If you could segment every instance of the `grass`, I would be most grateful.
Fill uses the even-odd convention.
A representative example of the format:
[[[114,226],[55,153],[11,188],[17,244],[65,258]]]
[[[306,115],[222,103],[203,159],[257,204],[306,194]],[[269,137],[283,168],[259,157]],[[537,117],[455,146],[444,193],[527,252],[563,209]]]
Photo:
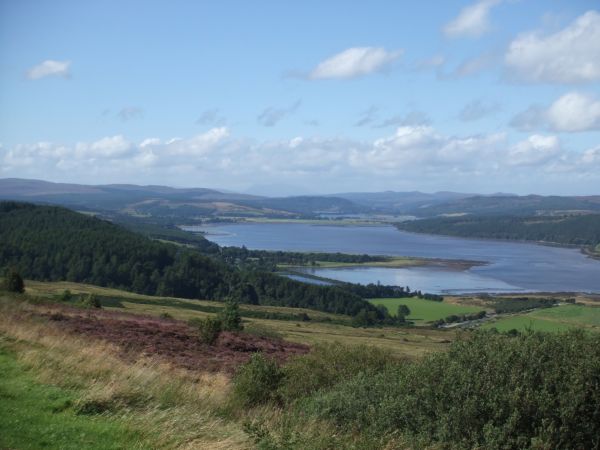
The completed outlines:
[[[222,418],[220,410],[229,391],[229,380],[225,375],[193,372],[175,368],[148,357],[138,357],[134,360],[123,359],[116,348],[103,342],[67,334],[59,327],[30,315],[33,310],[44,310],[45,306],[28,304],[6,294],[0,294],[0,340],[4,344],[2,358],[2,391],[12,408],[8,410],[2,401],[0,427],[8,427],[9,421],[14,429],[0,432],[0,448],[173,448],[245,449],[251,447],[240,423]],[[46,432],[47,446],[43,447],[40,439]],[[87,438],[99,443],[97,447],[87,444]],[[73,444],[66,442],[72,438]]]
[[[289,341],[311,345],[322,343],[342,342],[349,344],[365,344],[387,349],[396,356],[413,358],[434,351],[447,349],[449,343],[454,337],[454,331],[435,330],[412,328],[356,328],[338,324],[350,321],[348,316],[331,314],[305,309],[267,306],[239,305],[242,312],[246,309],[282,313],[294,313],[305,312],[312,318],[330,318],[334,323],[312,321],[308,322],[251,318],[244,318],[244,325],[250,329],[256,329],[265,334],[277,335]],[[94,293],[102,297],[110,297],[111,301],[105,309],[158,316],[167,313],[176,319],[185,320],[208,317],[214,315],[199,309],[205,307],[223,307],[222,303],[211,301],[156,297],[136,294],[120,290],[70,282],[39,282],[26,280],[26,290],[28,294],[49,298],[53,298],[68,289],[74,294]]]
[[[488,323],[483,326],[485,328],[495,328],[501,331],[507,331],[512,329],[523,330],[529,328],[539,331],[563,331],[574,328],[583,328],[593,330],[600,331],[600,307],[577,305],[562,305],[557,307],[541,309],[525,314],[506,317],[493,322]]]
[[[421,325],[453,315],[458,315],[478,312],[485,308],[462,305],[451,303],[433,301],[415,298],[380,298],[378,299],[371,299],[370,302],[375,305],[382,305],[386,307],[391,315],[396,315],[397,311],[399,305],[405,305],[411,310],[408,319],[416,322],[416,324]]]
[[[0,401],[3,405],[0,409],[0,448],[34,449],[39,448],[76,449],[84,448],[92,449],[146,448],[151,444],[145,441],[140,434],[129,429],[117,420],[102,416],[94,417],[76,414],[73,407],[78,395],[74,391],[37,382],[32,376],[17,360],[15,352],[10,350],[7,338],[0,336]]]
[[[518,315],[502,318],[496,321],[486,323],[481,327],[485,329],[495,328],[499,331],[505,332],[514,329],[521,331],[528,329],[531,329],[535,331],[545,331],[554,332],[567,330],[573,327],[573,326],[534,317],[528,314],[523,315]]]

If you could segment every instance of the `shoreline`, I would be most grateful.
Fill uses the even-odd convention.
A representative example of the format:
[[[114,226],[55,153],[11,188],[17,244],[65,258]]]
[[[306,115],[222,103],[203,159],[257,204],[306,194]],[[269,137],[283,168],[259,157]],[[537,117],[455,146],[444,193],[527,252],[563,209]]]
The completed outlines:
[[[359,262],[354,263],[327,261],[318,261],[315,265],[309,264],[289,264],[291,265],[282,264],[278,266],[280,269],[311,268],[327,269],[342,268],[367,268],[371,267],[384,268],[400,268],[423,267],[441,267],[458,271],[466,271],[473,267],[488,265],[490,262],[484,261],[453,259],[431,258],[417,258],[403,256],[399,257],[389,256],[387,261],[381,261]]]

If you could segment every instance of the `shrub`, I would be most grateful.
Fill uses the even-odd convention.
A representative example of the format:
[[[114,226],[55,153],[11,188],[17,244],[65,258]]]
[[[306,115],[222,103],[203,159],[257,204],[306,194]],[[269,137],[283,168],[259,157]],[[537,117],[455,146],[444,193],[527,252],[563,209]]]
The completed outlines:
[[[101,308],[102,306],[100,300],[97,295],[93,294],[89,294],[86,296],[81,298],[80,302],[81,306],[88,308]]]
[[[298,398],[309,395],[321,389],[330,387],[337,383],[352,377],[362,372],[372,374],[382,370],[393,361],[386,351],[374,347],[364,346],[347,346],[337,343],[331,344],[320,344],[315,346],[310,353],[292,358],[282,368],[285,377],[280,389],[280,394],[285,401],[292,401]]]
[[[25,289],[23,278],[21,276],[15,269],[9,269],[6,271],[5,278],[3,284],[4,289],[10,292],[19,293],[23,293]]]
[[[60,296],[60,300],[66,302],[68,302],[72,300],[73,298],[73,296],[70,290],[66,289],[68,290],[64,290],[62,294]]]
[[[222,330],[222,323],[220,319],[212,317],[208,317],[204,319],[193,319],[189,321],[190,325],[196,327],[199,333],[199,337],[201,342],[209,345],[213,345],[217,339],[219,335]]]
[[[241,317],[239,310],[239,304],[235,301],[231,300],[227,300],[223,309],[220,313],[220,318],[222,325],[222,329],[225,331],[239,331],[243,329]]]
[[[233,388],[232,393],[233,399],[233,403],[245,408],[257,406],[268,402],[277,400],[277,391],[280,385],[283,375],[282,371],[274,360],[266,357],[261,353],[255,353],[247,363],[241,366],[233,379]]]
[[[566,449],[597,448],[600,427],[600,335],[575,332],[557,334],[528,332],[513,336],[488,332],[476,332],[452,344],[449,352],[436,354],[414,363],[392,367],[372,376],[360,374],[336,386],[328,392],[320,392],[303,404],[305,412],[334,421],[340,428],[368,433],[419,436],[433,445],[442,443],[445,448],[559,448]]]

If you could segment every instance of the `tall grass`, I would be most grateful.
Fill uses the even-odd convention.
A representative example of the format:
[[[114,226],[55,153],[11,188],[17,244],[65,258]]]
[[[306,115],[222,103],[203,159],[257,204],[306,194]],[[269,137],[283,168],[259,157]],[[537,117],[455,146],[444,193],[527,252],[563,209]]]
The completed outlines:
[[[129,363],[117,355],[117,349],[111,345],[65,334],[58,326],[38,320],[29,313],[33,306],[22,303],[18,305],[5,299],[0,299],[0,333],[16,341],[14,345],[19,361],[43,383],[73,389],[80,393],[73,406],[79,414],[104,414],[118,418],[144,435],[151,437],[157,448],[199,448],[224,449],[249,448],[247,436],[239,425],[220,417],[219,410],[230,388],[228,379],[222,374],[194,373],[178,369],[149,358],[140,358]]]

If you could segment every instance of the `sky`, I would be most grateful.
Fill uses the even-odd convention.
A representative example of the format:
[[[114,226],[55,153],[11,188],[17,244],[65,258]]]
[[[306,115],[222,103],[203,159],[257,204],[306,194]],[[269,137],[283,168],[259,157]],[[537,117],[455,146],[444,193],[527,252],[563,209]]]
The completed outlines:
[[[600,194],[600,0],[360,1],[150,1],[0,0],[0,176],[91,184],[122,183],[214,188],[271,195],[313,194],[358,191],[453,191],[487,193],[499,192],[574,195]]]

